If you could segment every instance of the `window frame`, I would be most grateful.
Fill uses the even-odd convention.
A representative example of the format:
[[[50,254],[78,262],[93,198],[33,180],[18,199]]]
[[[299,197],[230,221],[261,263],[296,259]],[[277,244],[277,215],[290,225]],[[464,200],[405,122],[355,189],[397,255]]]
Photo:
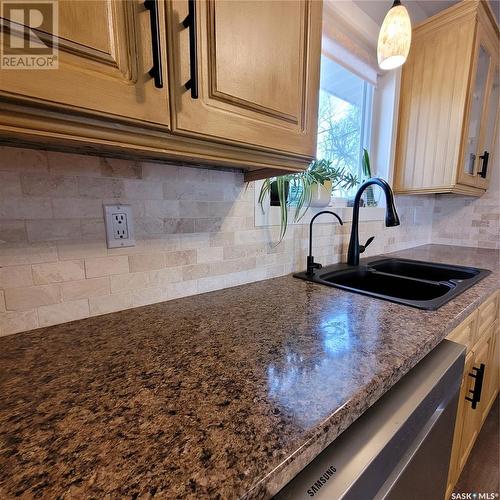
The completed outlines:
[[[376,175],[386,179],[391,185],[393,178],[400,88],[401,68],[387,72],[382,72],[378,77],[376,87],[372,86],[371,127],[365,134],[364,141],[369,147],[372,170],[372,175]],[[355,20],[353,27],[361,39],[376,48],[379,26],[350,0],[325,2],[324,9],[332,9],[333,4],[339,16],[350,21]],[[280,207],[271,207],[268,200],[264,200],[264,211],[258,202],[259,194],[263,181],[254,181],[254,201],[255,227],[280,226]],[[360,221],[380,221],[385,219],[385,206],[383,196],[378,207],[360,207]],[[347,206],[347,199],[332,198],[334,203],[330,202],[329,207],[334,209],[342,218],[345,222],[352,221],[352,208]],[[293,221],[293,215],[294,207],[289,207],[288,225],[301,225],[308,224],[313,216],[324,208],[310,207],[299,222]],[[323,32],[323,39],[328,39],[327,33]],[[328,219],[323,223],[331,223]],[[363,145],[360,149],[361,156]]]

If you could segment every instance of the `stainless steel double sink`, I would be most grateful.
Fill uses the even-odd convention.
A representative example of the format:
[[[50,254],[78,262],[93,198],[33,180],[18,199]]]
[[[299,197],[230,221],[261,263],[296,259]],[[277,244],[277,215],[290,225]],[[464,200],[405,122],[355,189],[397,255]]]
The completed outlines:
[[[383,258],[379,256],[361,260],[360,266],[350,266],[346,264],[337,264],[316,270],[312,276],[304,272],[295,274],[295,277],[361,294],[370,296],[426,310],[435,310],[473,285],[492,272],[488,270],[476,268],[396,258]]]

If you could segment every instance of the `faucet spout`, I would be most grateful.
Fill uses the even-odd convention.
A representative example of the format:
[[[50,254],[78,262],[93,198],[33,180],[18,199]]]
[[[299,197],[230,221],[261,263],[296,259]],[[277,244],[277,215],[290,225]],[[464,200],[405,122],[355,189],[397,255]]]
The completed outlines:
[[[313,216],[310,222],[309,233],[309,254],[307,258],[307,269],[306,274],[311,277],[314,273],[314,269],[319,269],[323,266],[320,264],[315,262],[312,253],[312,230],[315,219],[319,216],[323,214],[330,214],[337,218],[340,225],[344,225],[342,219],[334,212],[325,210],[320,212]]]
[[[354,199],[351,234],[348,250],[347,264],[352,265],[359,265],[359,257],[360,253],[359,236],[358,228],[359,224],[359,208],[361,197],[365,189],[371,185],[377,185],[381,187],[386,199],[386,208],[385,225],[389,227],[401,225],[394,202],[394,198],[392,190],[388,183],[384,180],[380,178],[370,178],[361,185],[356,194]]]

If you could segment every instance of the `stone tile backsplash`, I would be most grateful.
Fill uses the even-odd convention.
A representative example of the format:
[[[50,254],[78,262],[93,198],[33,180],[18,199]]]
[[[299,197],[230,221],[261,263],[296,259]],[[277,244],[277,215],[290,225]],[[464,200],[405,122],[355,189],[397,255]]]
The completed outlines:
[[[1,147],[0,152],[0,336],[36,328],[283,275],[304,268],[307,246],[308,228],[304,225],[291,226],[283,242],[276,246],[279,227],[254,227],[254,186],[245,184],[241,172],[206,169],[24,149]],[[498,229],[498,206],[491,197],[478,200],[471,210],[467,200],[453,201],[451,211],[445,199],[428,196],[407,196],[396,199],[402,225],[397,228],[385,228],[382,221],[361,223],[360,240],[377,235],[366,255],[387,252],[430,242],[433,237],[441,242],[457,243],[453,234],[439,229],[443,219],[460,209],[468,212],[466,231],[472,231],[487,247],[495,244],[491,237],[494,228]],[[136,247],[106,249],[102,204],[111,202],[132,204],[136,235]],[[317,224],[315,235],[315,257],[325,265],[345,258],[351,224],[342,227],[329,223]],[[433,230],[433,214],[437,221]]]

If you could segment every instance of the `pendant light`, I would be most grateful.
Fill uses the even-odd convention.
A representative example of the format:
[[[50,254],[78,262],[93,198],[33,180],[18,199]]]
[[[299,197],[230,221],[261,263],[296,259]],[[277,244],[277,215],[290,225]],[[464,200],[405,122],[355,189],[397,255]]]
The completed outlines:
[[[388,70],[396,68],[405,63],[410,49],[411,41],[411,21],[407,9],[401,4],[400,0],[395,0],[391,8],[385,17],[379,33],[377,51],[378,63],[380,68],[384,70]]]

